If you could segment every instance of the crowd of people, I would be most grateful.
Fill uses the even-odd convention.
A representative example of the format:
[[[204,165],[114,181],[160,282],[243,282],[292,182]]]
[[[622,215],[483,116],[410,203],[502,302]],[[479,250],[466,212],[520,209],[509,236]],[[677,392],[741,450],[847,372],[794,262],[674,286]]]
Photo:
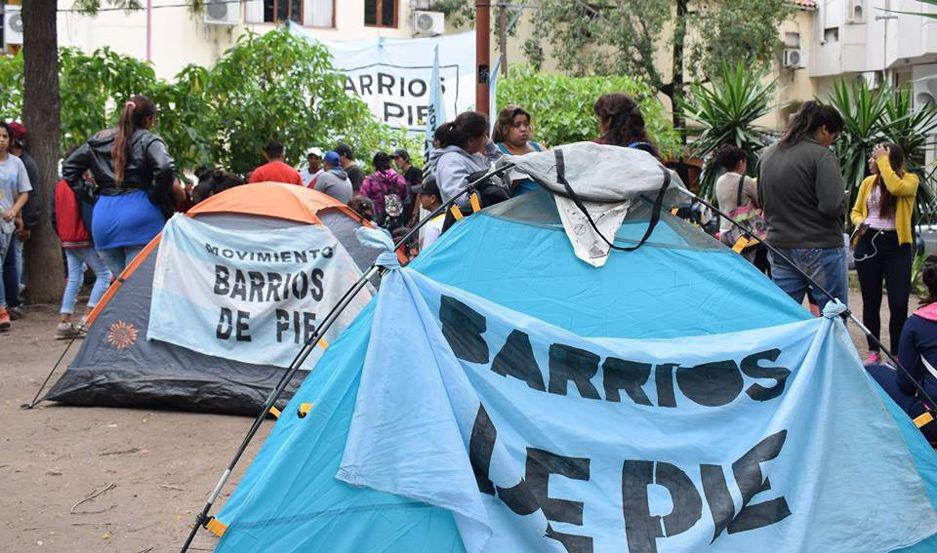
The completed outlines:
[[[407,150],[374,153],[370,175],[356,163],[353,147],[340,142],[330,150],[308,147],[304,166],[298,170],[284,160],[285,145],[272,139],[263,150],[266,161],[244,177],[211,167],[196,169],[197,184],[187,189],[178,183],[175,165],[164,141],[150,130],[158,117],[154,104],[144,96],[133,96],[123,107],[117,127],[99,132],[65,156],[52,210],[55,228],[61,240],[68,272],[57,337],[80,337],[83,327],[72,322],[76,296],[87,268],[97,275],[87,307],[93,308],[108,285],[161,229],[172,212],[235,186],[270,181],[303,186],[328,194],[395,236],[405,236],[413,225],[450,200],[468,210],[465,187],[502,155],[522,155],[546,148],[534,139],[533,116],[521,106],[509,105],[498,113],[491,135],[487,115],[466,111],[437,128],[425,168],[415,167]],[[723,145],[712,155],[711,168],[720,172],[714,191],[723,216],[714,230],[716,237],[749,259],[799,304],[806,298],[818,313],[833,297],[847,304],[849,255],[855,263],[863,302],[863,323],[870,329],[868,365],[880,366],[880,312],[884,287],[888,295],[890,347],[917,378],[926,379],[922,363],[937,365],[937,258],[929,260],[923,272],[932,297],[908,320],[913,238],[911,219],[919,183],[916,175],[905,168],[905,154],[896,143],[877,144],[869,153],[869,177],[863,181],[849,217],[857,231],[845,241],[846,196],[841,167],[831,147],[843,130],[843,118],[833,107],[808,100],[793,117],[780,139],[765,150],[753,168],[747,153],[732,144]],[[0,257],[5,272],[0,287],[0,330],[7,330],[18,315],[22,272],[22,245],[38,220],[32,183],[37,182],[38,170],[24,149],[26,130],[16,123],[0,125]],[[601,95],[593,106],[599,129],[597,143],[641,150],[659,159],[653,138],[649,136],[638,102],[626,94],[616,93]],[[538,188],[527,176],[510,173],[479,182],[476,190],[484,207]],[[453,223],[453,213],[447,212],[429,219],[406,251],[411,257],[428,247]],[[912,387],[898,376],[875,369],[887,389],[906,394]],[[763,238],[775,246],[777,254],[760,244]],[[928,383],[937,390],[937,380]]]

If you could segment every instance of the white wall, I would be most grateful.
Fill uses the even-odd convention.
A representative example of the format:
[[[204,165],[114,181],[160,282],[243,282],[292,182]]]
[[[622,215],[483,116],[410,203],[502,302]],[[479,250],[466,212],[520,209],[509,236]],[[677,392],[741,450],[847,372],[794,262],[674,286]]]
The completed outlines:
[[[201,15],[193,15],[186,7],[159,7],[184,3],[183,0],[152,0],[153,6],[152,14],[151,59],[158,76],[169,79],[188,64],[209,66],[232,45],[238,35],[250,29],[262,33],[274,28],[273,24],[242,23],[235,26],[205,25]],[[108,46],[118,52],[142,59],[146,59],[146,11],[102,11],[95,17],[61,11],[58,18],[60,46],[74,46],[88,52],[100,47]],[[398,28],[364,27],[364,0],[335,0],[335,29],[313,28],[313,33],[332,40],[351,41],[377,36],[408,37],[413,35],[409,0],[398,0]],[[59,10],[70,10],[74,0],[59,0]],[[246,1],[240,19],[245,22],[245,15],[252,12]]]
[[[937,7],[912,0],[820,0],[818,5],[810,54],[810,77],[819,77],[876,71],[910,66],[937,58],[937,20],[913,15],[891,13],[885,10],[937,13]],[[851,22],[847,18],[850,8],[858,3],[863,5],[864,20]],[[826,40],[826,29],[838,29],[839,41]]]

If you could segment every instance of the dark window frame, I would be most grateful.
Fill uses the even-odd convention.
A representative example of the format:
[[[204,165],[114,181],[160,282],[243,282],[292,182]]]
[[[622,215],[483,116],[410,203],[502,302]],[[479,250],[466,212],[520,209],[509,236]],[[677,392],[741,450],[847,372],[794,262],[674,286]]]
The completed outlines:
[[[365,2],[374,1],[376,5],[375,23],[371,24],[366,21],[364,23],[365,27],[378,28],[399,28],[399,0],[365,0]],[[382,23],[383,17],[383,10],[385,3],[392,3],[393,7],[393,23],[390,25],[386,25]]]
[[[298,21],[292,18],[292,4],[294,0],[264,0],[264,6],[263,23],[275,23],[288,20],[303,25],[303,16],[305,0],[299,0],[298,15]],[[278,17],[279,7],[285,3],[287,14],[286,19],[281,19]],[[267,3],[272,3],[272,17],[268,20],[267,13]],[[333,11],[333,23],[334,21],[334,9]]]

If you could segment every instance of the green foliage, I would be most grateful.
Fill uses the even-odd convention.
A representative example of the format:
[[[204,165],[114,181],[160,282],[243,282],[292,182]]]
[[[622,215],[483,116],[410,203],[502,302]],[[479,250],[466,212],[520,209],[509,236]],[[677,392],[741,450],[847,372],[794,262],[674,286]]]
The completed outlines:
[[[835,83],[829,101],[842,115],[845,123],[842,135],[834,147],[842,165],[847,192],[847,205],[850,209],[855,201],[859,186],[868,173],[867,160],[873,146],[883,140],[897,143],[906,153],[908,169],[924,177],[923,168],[914,163],[915,154],[925,145],[928,135],[937,130],[937,106],[925,104],[916,110],[912,109],[911,90],[883,87],[873,92],[863,78],[849,82],[842,80]],[[932,178],[923,178],[917,196],[919,217],[932,218],[935,198]]]
[[[655,88],[661,89],[668,84],[658,62],[659,52],[673,52],[673,32],[668,30],[686,26],[684,58],[678,62],[701,78],[717,73],[723,64],[743,62],[749,67],[755,69],[770,62],[778,43],[777,26],[792,13],[791,3],[786,0],[723,0],[719,2],[692,2],[688,0],[540,0],[534,16],[534,28],[538,30],[529,40],[528,52],[542,51],[544,42],[549,44],[560,68],[578,75],[639,75]],[[677,3],[686,6],[688,10],[682,21],[677,21]]]
[[[261,149],[269,140],[279,140],[285,144],[288,162],[299,163],[310,145],[332,148],[337,140],[345,140],[355,148],[358,158],[368,162],[376,150],[406,147],[415,153],[422,150],[421,140],[393,130],[375,120],[363,102],[344,93],[343,76],[334,71],[326,48],[308,43],[280,29],[261,35],[246,33],[211,69],[190,64],[170,82],[157,78],[150,64],[105,48],[88,55],[71,48],[60,49],[60,91],[62,106],[62,150],[80,143],[99,130],[115,125],[122,105],[133,94],[147,94],[160,109],[155,131],[163,137],[181,169],[207,164],[243,173],[263,162]],[[6,85],[0,91],[0,118],[18,118],[22,108],[22,57],[0,57],[0,81]]]
[[[702,124],[704,128],[698,139],[689,146],[694,155],[705,158],[723,144],[733,144],[747,153],[749,170],[754,170],[759,153],[768,144],[770,137],[766,130],[755,126],[755,121],[769,112],[775,82],[763,82],[763,74],[750,71],[743,63],[732,66],[725,65],[716,79],[709,85],[695,83],[691,85],[691,96],[686,105],[687,116]],[[700,185],[700,196],[713,197],[715,181],[719,174],[720,169],[708,165],[703,173]]]
[[[4,83],[0,88],[0,120],[9,120],[19,118],[22,110],[24,83],[24,70],[22,50],[15,56],[8,56],[0,55],[0,83]]]
[[[508,78],[499,81],[497,93],[497,104],[500,108],[511,103],[521,105],[532,114],[536,139],[550,145],[556,145],[579,141],[594,140],[599,134],[598,123],[592,110],[593,103],[602,94],[612,92],[626,92],[639,102],[650,135],[655,141],[662,154],[670,154],[679,148],[679,140],[653,88],[643,81],[625,76],[603,77],[576,77],[536,72],[529,68],[516,66],[511,69]]]

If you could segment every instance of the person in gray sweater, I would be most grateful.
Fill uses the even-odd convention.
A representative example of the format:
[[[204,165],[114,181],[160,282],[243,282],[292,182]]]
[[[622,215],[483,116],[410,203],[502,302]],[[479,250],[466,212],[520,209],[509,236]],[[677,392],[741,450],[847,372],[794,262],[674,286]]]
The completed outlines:
[[[469,178],[473,173],[490,170],[492,161],[501,156],[500,152],[489,139],[487,117],[479,112],[470,111],[459,114],[453,121],[444,124],[440,137],[441,147],[431,152],[429,162],[435,169],[436,180],[444,203],[461,194],[469,183]],[[463,195],[455,202],[462,207],[468,203],[468,195]],[[499,178],[493,176],[490,180],[497,186],[503,186]]]
[[[813,277],[820,285],[846,305],[848,297],[847,270],[847,254],[843,237],[845,214],[845,190],[840,164],[830,148],[842,131],[845,122],[835,108],[808,100],[792,118],[782,138],[766,150],[759,163],[758,194],[768,228],[767,241],[776,247],[800,269]],[[830,299],[822,292],[813,288],[804,276],[780,256],[769,254],[772,280],[800,304],[806,294],[821,310]]]
[[[340,165],[340,155],[333,151],[325,152],[323,159],[323,167],[324,171],[318,176],[315,182],[314,189],[329,195],[346,204],[350,201],[353,196],[353,186],[346,172]]]

